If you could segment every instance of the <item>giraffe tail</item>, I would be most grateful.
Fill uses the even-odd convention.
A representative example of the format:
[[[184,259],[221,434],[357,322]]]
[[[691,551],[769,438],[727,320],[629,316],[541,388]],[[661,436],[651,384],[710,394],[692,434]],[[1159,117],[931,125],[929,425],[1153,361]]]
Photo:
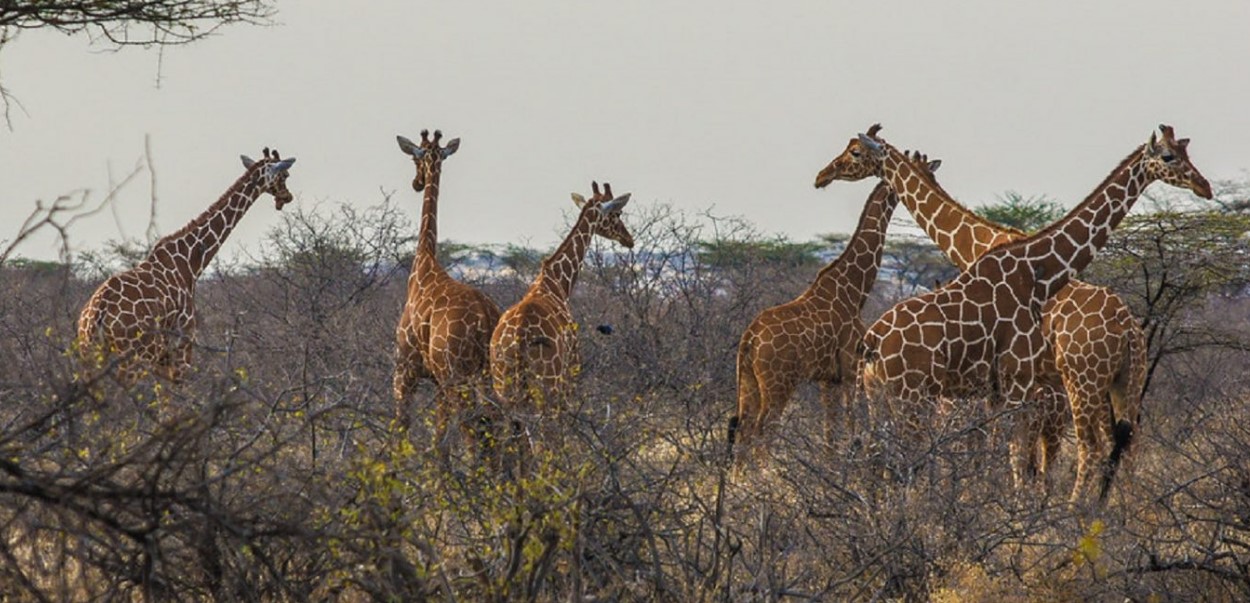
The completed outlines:
[[[732,461],[740,432],[748,439],[752,436],[749,425],[743,430],[743,421],[748,420],[750,415],[759,411],[760,397],[759,386],[752,369],[753,352],[754,348],[750,331],[744,334],[739,343],[736,364],[737,400],[737,413],[729,418],[727,432],[727,454]]]
[[[105,315],[99,309],[94,296],[89,301],[80,314],[77,326],[77,336],[73,344],[73,351],[81,361],[91,360],[101,351],[97,344],[103,339]]]
[[[1112,449],[1106,463],[1099,493],[1099,500],[1105,500],[1122,458],[1130,449],[1139,420],[1146,372],[1147,353],[1144,335],[1133,318],[1130,327],[1124,331],[1127,347],[1120,373],[1110,389]]]

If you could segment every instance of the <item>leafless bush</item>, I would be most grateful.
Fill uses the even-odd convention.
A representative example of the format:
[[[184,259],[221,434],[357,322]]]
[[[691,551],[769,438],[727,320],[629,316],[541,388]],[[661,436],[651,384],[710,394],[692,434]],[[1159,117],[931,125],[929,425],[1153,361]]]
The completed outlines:
[[[1014,493],[1002,438],[986,437],[1003,417],[957,414],[939,424],[921,448],[901,446],[890,424],[869,423],[826,444],[810,391],[786,413],[766,463],[737,470],[728,468],[724,421],[734,410],[733,346],[757,310],[794,297],[816,270],[760,257],[714,267],[700,264],[698,243],[717,237],[747,242],[766,240],[743,222],[691,215],[663,206],[633,212],[635,249],[597,248],[590,254],[572,305],[582,324],[584,366],[576,394],[537,443],[532,470],[508,480],[468,449],[442,458],[430,442],[430,388],[420,395],[427,418],[402,438],[388,429],[391,348],[412,246],[412,225],[386,203],[368,212],[309,208],[289,214],[256,255],[218,269],[199,285],[198,369],[182,386],[149,380],[130,390],[105,380],[82,384],[66,354],[78,308],[95,285],[67,264],[8,263],[0,275],[0,590],[19,600],[114,599],[339,600],[997,600],[1245,600],[1250,594],[1250,435],[1244,421],[1250,402],[1231,371],[1245,362],[1230,349],[1168,356],[1161,364],[1156,396],[1182,391],[1187,400],[1150,405],[1140,441],[1105,507],[1067,504],[1069,468],[1062,462],[1047,479]],[[1237,298],[1214,299],[1192,319],[1218,320],[1245,313]],[[490,289],[503,306],[515,300],[526,279],[512,276]]]

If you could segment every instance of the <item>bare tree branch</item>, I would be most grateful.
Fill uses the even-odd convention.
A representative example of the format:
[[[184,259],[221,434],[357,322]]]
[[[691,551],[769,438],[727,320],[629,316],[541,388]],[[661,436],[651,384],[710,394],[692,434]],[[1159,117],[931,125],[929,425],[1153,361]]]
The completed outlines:
[[[276,11],[273,0],[0,0],[0,52],[22,30],[49,29],[68,35],[86,34],[95,42],[100,42],[117,49],[128,46],[150,47],[188,44],[212,35],[224,26],[234,24],[269,25]],[[6,124],[11,127],[10,114],[11,107],[20,105],[0,80],[0,104]]]
[[[68,262],[71,254],[70,229],[79,221],[97,214],[116,200],[118,193],[143,171],[143,164],[139,163],[121,181],[113,185],[105,196],[98,203],[91,203],[90,189],[84,189],[59,196],[49,204],[41,200],[36,202],[36,207],[19,228],[16,235],[0,252],[0,266],[6,262],[17,247],[41,230],[50,229],[54,231],[59,240],[59,255],[62,262]]]
[[[275,11],[268,0],[0,0],[0,28],[29,29],[50,28],[66,34],[88,33],[118,46],[133,45],[142,46],[187,44],[211,35],[224,25],[237,23],[268,24]]]

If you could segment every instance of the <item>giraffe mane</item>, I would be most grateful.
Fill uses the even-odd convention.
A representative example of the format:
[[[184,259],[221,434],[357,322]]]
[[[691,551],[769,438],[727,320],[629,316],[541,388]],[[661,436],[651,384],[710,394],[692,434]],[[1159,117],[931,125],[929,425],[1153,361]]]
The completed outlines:
[[[152,247],[145,259],[150,261],[156,251],[163,246],[188,234],[199,225],[199,218],[204,215],[201,213],[178,229],[160,238]],[[246,179],[251,177],[254,171],[258,170],[272,162],[272,158],[267,155],[262,159],[257,160],[254,164],[246,169],[244,173],[209,207],[218,207],[224,204],[228,198],[234,194],[237,187]]]
[[[580,221],[587,211],[589,211],[592,207],[596,207],[603,202],[602,193],[600,192],[598,183],[594,181],[593,186],[594,193],[579,209],[578,214],[574,221],[575,226]],[[543,273],[546,269],[555,259],[555,251],[559,249],[564,243],[563,239],[550,254],[549,253],[540,261],[538,278],[541,279]]]
[[[1130,164],[1135,161],[1141,156],[1145,149],[1146,145],[1142,144],[1130,153],[1112,170],[1107,175],[1086,197],[1063,217],[1041,229],[1032,235],[1032,237],[1038,237],[1052,232],[1061,227],[1069,215],[1078,208],[1082,207],[1093,200],[1094,197],[1100,194],[1110,182],[1114,178],[1124,169]]]
[[[868,209],[872,202],[878,198],[878,195],[886,195],[895,194],[885,181],[881,179],[871,192],[867,201],[861,211],[856,227],[847,243],[848,250],[851,242],[854,240],[854,233],[861,232],[865,224],[870,218]],[[829,272],[839,265],[847,255],[845,250],[820,269],[812,282],[814,283],[818,282]]]
[[[928,169],[927,160],[927,155],[922,154],[918,151],[904,151],[903,154],[906,159],[927,183],[946,198],[953,206],[970,220],[989,228],[1022,237],[1029,236],[1025,231],[1011,226],[997,223],[975,212],[954,197],[938,182],[934,173]]]

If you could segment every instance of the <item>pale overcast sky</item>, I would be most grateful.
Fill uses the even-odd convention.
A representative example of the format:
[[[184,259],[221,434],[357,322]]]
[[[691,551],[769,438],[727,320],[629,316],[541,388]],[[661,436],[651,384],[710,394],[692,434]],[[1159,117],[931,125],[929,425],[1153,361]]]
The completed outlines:
[[[454,2],[305,0],[279,3],[276,27],[228,26],[211,40],[165,51],[157,88],[158,53],[147,51],[102,52],[83,38],[28,31],[0,51],[0,80],[23,104],[12,112],[12,130],[0,130],[0,242],[11,237],[35,203],[81,187],[101,193],[140,159],[149,134],[156,167],[160,233],[172,232],[212,203],[242,172],[238,154],[257,155],[266,144],[298,158],[289,183],[300,204],[372,206],[389,190],[416,221],[420,202],[409,186],[413,170],[393,138],[435,128],[462,139],[461,151],[445,164],[440,209],[440,237],[468,242],[549,244],[560,238],[569,191],[587,192],[591,179],[611,181],[618,192],[632,191],[635,206],[660,202],[749,218],[763,230],[799,239],[852,230],[872,183],[837,183],[820,192],[811,187],[814,176],[855,133],[880,120],[889,142],[943,159],[942,183],[966,204],[981,204],[1008,190],[1049,196],[1069,206],[1080,200],[1161,121],[1193,140],[1190,156],[1211,180],[1245,177],[1250,161],[1250,4],[1244,0],[849,2],[802,0],[778,2]],[[280,221],[270,201],[257,204],[227,243],[227,252],[260,246],[265,232]],[[118,200],[124,235],[143,236],[150,188],[146,174]],[[74,231],[80,251],[120,235],[112,215],[102,215]],[[54,248],[47,238],[18,249],[21,256],[52,257]]]

